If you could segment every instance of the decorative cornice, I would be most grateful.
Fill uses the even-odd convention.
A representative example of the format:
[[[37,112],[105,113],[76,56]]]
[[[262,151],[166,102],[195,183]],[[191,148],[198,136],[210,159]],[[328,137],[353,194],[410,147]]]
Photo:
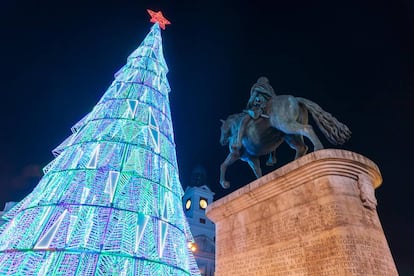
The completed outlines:
[[[362,174],[367,176],[375,189],[382,184],[382,177],[376,164],[367,158],[359,154],[349,151],[333,149],[324,149],[306,155],[264,176],[220,199],[214,202],[207,207],[206,214],[214,223],[224,218],[240,211],[259,202],[275,196],[284,192],[295,188],[308,181],[331,175],[347,177],[358,181],[358,177]]]

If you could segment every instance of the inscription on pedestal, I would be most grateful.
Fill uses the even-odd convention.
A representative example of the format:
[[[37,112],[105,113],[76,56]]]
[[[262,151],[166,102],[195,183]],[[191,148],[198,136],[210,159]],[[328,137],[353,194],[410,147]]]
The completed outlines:
[[[280,243],[238,254],[218,257],[217,266],[226,268],[226,274],[237,275],[343,275],[347,273],[353,273],[356,275],[393,275],[393,271],[388,268],[388,261],[381,252],[388,249],[383,245],[383,240],[367,236],[363,237],[354,236],[350,234],[340,235],[334,235],[315,238],[310,238],[303,240],[297,239],[288,243]],[[217,270],[218,275],[222,272]]]

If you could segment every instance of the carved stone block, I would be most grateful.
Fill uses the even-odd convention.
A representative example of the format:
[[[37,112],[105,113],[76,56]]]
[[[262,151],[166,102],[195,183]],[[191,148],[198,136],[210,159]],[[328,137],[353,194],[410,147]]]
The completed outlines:
[[[307,155],[245,186],[210,205],[207,210],[207,215],[216,225],[216,275],[375,275],[398,275],[396,268],[376,211],[376,202],[374,190],[381,184],[382,180],[379,170],[373,162],[356,153],[340,150],[320,150]]]

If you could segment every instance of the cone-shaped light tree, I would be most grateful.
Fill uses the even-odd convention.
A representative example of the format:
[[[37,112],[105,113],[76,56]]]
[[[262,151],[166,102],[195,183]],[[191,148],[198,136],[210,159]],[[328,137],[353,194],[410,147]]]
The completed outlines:
[[[44,175],[34,190],[4,217],[9,221],[0,228],[0,275],[199,275],[194,258],[187,245],[192,238],[183,210],[181,199],[183,192],[179,179],[168,94],[170,90],[166,76],[168,69],[163,56],[160,26],[164,27],[168,22],[159,13],[151,14],[155,23],[141,45],[128,57],[127,64],[116,73],[114,81],[91,112],[71,128],[74,133],[53,151],[56,157],[44,170]]]

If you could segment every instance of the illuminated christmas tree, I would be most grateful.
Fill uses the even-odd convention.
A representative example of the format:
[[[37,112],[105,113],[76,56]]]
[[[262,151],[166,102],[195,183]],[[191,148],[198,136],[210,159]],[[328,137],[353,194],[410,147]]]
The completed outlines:
[[[116,73],[114,81],[94,108],[72,128],[73,134],[53,151],[56,157],[44,170],[45,174],[31,194],[4,216],[9,221],[0,228],[0,275],[200,275],[193,256],[187,245],[193,239],[183,212],[181,199],[183,192],[179,179],[168,94],[170,90],[166,76],[168,69],[163,56],[160,25],[163,29],[169,22],[160,14],[149,11],[155,24],[140,46],[128,57],[127,64]]]

